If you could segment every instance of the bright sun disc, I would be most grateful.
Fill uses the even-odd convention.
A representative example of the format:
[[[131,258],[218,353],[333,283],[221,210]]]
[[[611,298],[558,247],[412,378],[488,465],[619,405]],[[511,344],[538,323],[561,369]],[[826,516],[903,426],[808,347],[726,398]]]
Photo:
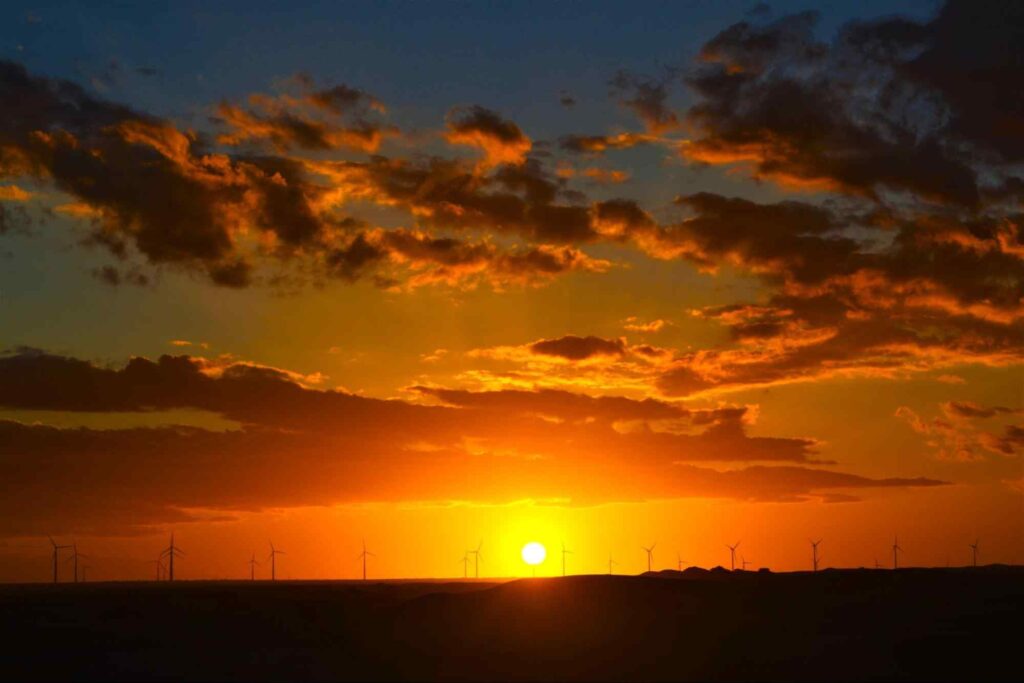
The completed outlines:
[[[523,546],[521,553],[523,561],[529,565],[537,565],[543,562],[546,556],[546,550],[543,545],[537,542],[530,542]]]

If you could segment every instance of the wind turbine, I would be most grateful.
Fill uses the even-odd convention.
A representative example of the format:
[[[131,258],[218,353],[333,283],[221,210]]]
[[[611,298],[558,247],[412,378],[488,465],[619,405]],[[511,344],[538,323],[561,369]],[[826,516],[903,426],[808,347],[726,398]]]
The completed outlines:
[[[464,579],[468,579],[468,572],[469,556],[470,552],[466,551],[463,558],[460,560],[464,567]]]
[[[78,553],[77,548],[77,543],[72,544],[73,553],[72,557],[67,559],[73,560],[74,570],[74,582],[78,584],[78,580],[79,572],[78,573],[79,566],[78,560],[81,556],[81,558],[90,559],[86,555]]]
[[[161,559],[162,555],[155,560],[151,560],[150,563],[154,563],[156,566],[156,581],[158,582],[163,579],[163,573],[166,569]]]
[[[82,568],[82,582],[85,583],[87,579],[87,570],[91,568],[89,565],[83,565]]]
[[[652,543],[651,547],[643,547],[647,554],[648,572],[652,571],[652,565],[653,551],[657,543]]]
[[[748,563],[742,555],[741,556],[741,570],[746,572],[746,568]]]
[[[361,554],[356,558],[362,560],[362,579],[365,581],[367,578],[367,557],[371,556],[375,557],[375,555],[366,549],[365,539],[363,542],[363,549]]]
[[[53,547],[53,553],[52,557],[53,567],[53,583],[58,583],[58,574],[59,568],[58,563],[59,555],[59,551],[71,547],[67,545],[58,545],[52,537],[48,537]]]
[[[475,550],[468,551],[468,554],[474,555],[475,579],[479,579],[479,564],[482,558],[481,553],[482,543],[482,539]]]
[[[980,539],[976,539],[975,544],[969,544],[969,546],[972,550],[972,566],[976,568],[977,566],[978,552],[978,548]]]
[[[562,556],[562,563],[563,577],[567,576],[566,575],[566,554],[572,554],[572,551],[566,549],[565,545],[566,544],[562,543],[562,548],[561,552]]]
[[[677,571],[682,571],[682,564],[683,562],[679,553],[677,553]]]
[[[613,574],[613,566],[617,565],[618,563],[614,561],[610,553],[608,561],[608,574],[611,575]]]
[[[274,581],[276,580],[276,554],[286,554],[284,551],[276,550],[272,542],[269,542],[270,544],[271,551],[268,557],[270,559],[272,568],[272,575],[271,580]]]
[[[737,541],[734,545],[730,545],[726,544],[726,548],[727,546],[730,550],[731,554],[731,571],[735,571],[735,551],[739,546],[741,542]]]
[[[174,582],[174,560],[176,556],[182,556],[186,553],[175,546],[173,531],[170,538],[170,545],[160,553],[161,558],[165,556],[168,558],[168,568],[167,575],[168,581]]]
[[[255,558],[255,552],[252,552],[251,558],[249,562],[250,568],[250,580],[255,582],[255,566],[260,564]]]
[[[818,571],[819,562],[818,553],[818,546],[822,541],[824,539],[820,539],[817,541],[809,541],[812,546],[813,569],[814,573]]]
[[[898,544],[898,537],[894,535],[894,542],[892,547],[893,553],[893,570],[898,569],[898,553],[903,550]]]

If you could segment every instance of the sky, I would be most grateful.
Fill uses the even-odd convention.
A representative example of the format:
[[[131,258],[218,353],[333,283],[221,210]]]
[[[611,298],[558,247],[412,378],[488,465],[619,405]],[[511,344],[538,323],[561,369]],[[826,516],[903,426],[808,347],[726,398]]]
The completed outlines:
[[[811,3],[208,3],[142,4],[8,3],[0,41],[0,581],[52,580],[50,536],[88,556],[90,579],[148,579],[171,533],[187,554],[175,566],[178,578],[241,578],[276,545],[280,578],[357,578],[364,540],[375,577],[461,577],[465,553],[481,544],[481,577],[528,576],[518,550],[532,540],[549,549],[538,575],[560,574],[563,543],[569,572],[643,572],[653,542],[655,568],[730,565],[728,544],[741,543],[736,562],[780,571],[807,569],[818,538],[823,566],[890,566],[895,536],[909,565],[965,565],[977,540],[983,562],[1024,562],[1024,100],[1024,15],[1015,3],[861,2],[813,8]]]

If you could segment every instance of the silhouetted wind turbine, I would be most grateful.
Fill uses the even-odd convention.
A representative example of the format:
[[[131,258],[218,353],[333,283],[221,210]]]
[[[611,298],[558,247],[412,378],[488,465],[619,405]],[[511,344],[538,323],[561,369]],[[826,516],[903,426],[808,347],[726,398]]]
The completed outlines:
[[[482,558],[481,555],[482,539],[475,550],[468,551],[468,554],[474,555],[475,577],[477,579],[479,579],[479,564]]]
[[[972,550],[972,566],[977,568],[978,551],[979,543],[980,539],[976,539],[975,544],[969,544],[969,546]]]
[[[681,572],[682,570],[682,564],[683,562],[681,558],[681,555],[677,553],[677,570]]]
[[[561,552],[562,556],[562,563],[563,577],[567,576],[566,575],[566,554],[572,554],[572,551],[566,549],[564,543],[562,543],[562,548]]]
[[[77,544],[73,542],[72,546],[73,552],[72,558],[67,558],[73,560],[74,570],[74,582],[78,584],[78,580],[79,572],[78,573],[79,566],[78,560],[80,557],[83,558],[88,559],[88,556],[78,553],[77,548]]]
[[[824,539],[820,539],[817,541],[808,541],[812,544],[813,571],[817,573],[819,565],[818,550],[818,546],[822,541]]]
[[[251,558],[249,562],[250,568],[250,580],[253,581],[255,580],[255,566],[260,564],[255,558],[255,552],[252,552]]]
[[[892,547],[893,553],[893,566],[894,570],[898,568],[898,553],[903,550],[898,544],[898,537],[894,536],[894,542]]]
[[[165,556],[168,558],[168,570],[167,575],[168,581],[174,582],[174,561],[176,556],[182,556],[186,553],[175,546],[173,531],[170,538],[170,546],[161,552],[160,556],[161,558]]]
[[[652,571],[652,565],[653,551],[657,543],[652,543],[651,547],[643,547],[647,554],[648,572]]]
[[[730,545],[726,544],[726,547],[730,548],[731,554],[731,571],[735,571],[735,551],[739,546],[741,542],[737,541],[734,545]]]
[[[58,545],[52,537],[48,537],[53,547],[53,583],[58,583],[59,574],[58,576],[59,569],[58,565],[59,551],[71,547],[67,545]]]
[[[357,557],[362,560],[362,577],[364,581],[367,579],[367,557],[371,556],[375,557],[375,555],[367,550],[366,547],[365,541],[364,539],[362,553]]]
[[[158,582],[162,580],[163,576],[163,571],[165,570],[165,566],[160,558],[156,560],[149,561],[156,564],[156,581]]]
[[[470,552],[466,551],[463,558],[460,560],[463,564],[464,568],[464,579],[468,579],[468,572],[469,556]]]
[[[271,561],[272,573],[271,581],[276,581],[276,554],[286,554],[284,551],[276,550],[272,542],[269,542],[270,544],[271,551],[268,557]]]
[[[746,568],[748,563],[742,555],[741,556],[741,570],[746,572]]]
[[[608,561],[608,573],[609,575],[613,574],[613,566],[618,564],[619,563],[615,562],[610,553]]]
[[[87,579],[87,570],[91,568],[89,565],[83,565],[82,568],[82,582],[85,583]]]

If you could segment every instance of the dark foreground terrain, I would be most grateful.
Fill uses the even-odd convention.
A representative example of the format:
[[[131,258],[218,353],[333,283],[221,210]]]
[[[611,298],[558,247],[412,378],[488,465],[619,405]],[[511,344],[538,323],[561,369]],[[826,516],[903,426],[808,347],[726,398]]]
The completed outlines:
[[[769,574],[691,570],[634,577],[592,576],[485,583],[202,582],[0,586],[0,679],[249,679],[272,680],[349,679],[533,680],[834,679],[1020,680],[1024,673],[1020,653],[1024,599],[1024,568],[988,567],[974,570],[826,571],[817,573]]]

